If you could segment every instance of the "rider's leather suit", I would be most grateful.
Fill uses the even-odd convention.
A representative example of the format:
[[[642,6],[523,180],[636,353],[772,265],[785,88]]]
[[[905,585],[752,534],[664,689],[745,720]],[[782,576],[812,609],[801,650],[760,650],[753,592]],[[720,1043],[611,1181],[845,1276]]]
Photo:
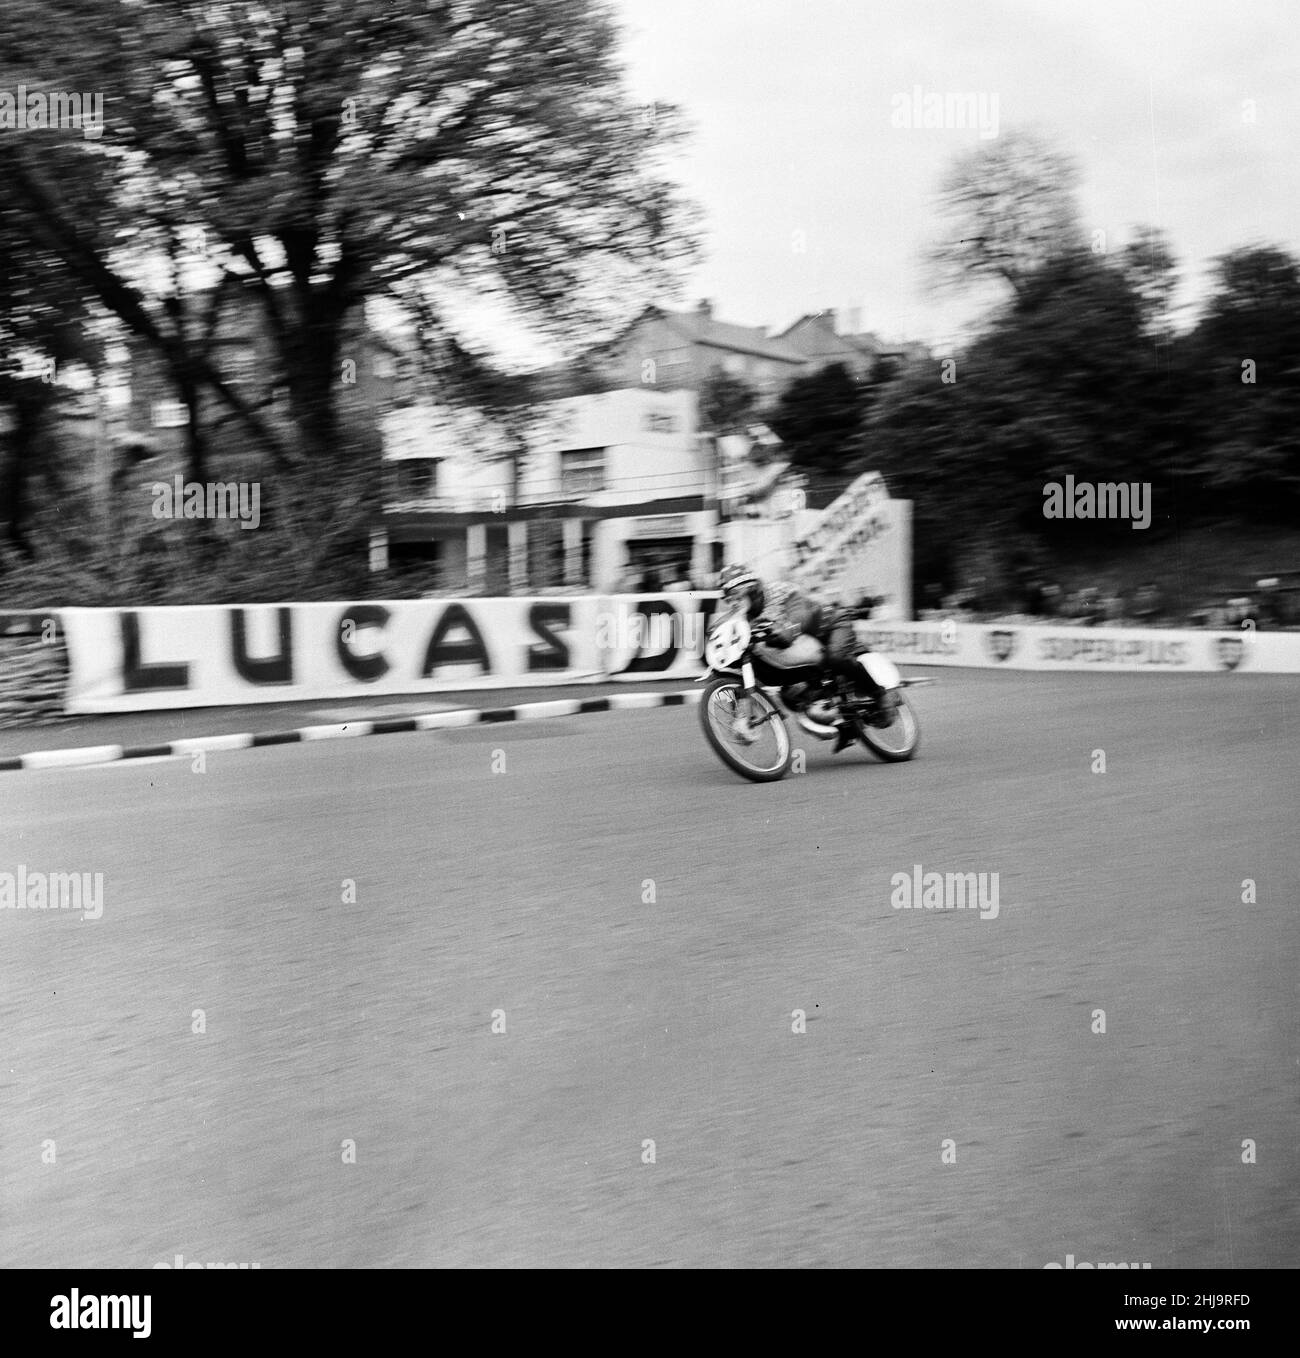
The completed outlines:
[[[862,648],[856,637],[851,618],[847,611],[826,606],[807,595],[791,582],[777,582],[765,587],[765,604],[760,621],[768,627],[768,644],[778,650],[785,651],[793,647],[801,636],[812,637],[823,646],[825,667],[848,683],[855,690],[867,696],[877,697],[881,691],[855,659]]]

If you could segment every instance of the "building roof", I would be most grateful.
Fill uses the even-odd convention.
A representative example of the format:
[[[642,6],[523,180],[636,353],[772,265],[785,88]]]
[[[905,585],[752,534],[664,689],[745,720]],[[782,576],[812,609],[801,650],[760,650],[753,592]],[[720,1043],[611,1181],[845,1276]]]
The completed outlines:
[[[701,311],[683,312],[670,312],[655,307],[649,310],[658,315],[689,342],[802,366],[808,361],[805,355],[777,338],[769,338],[763,327],[748,327],[717,321],[710,315]]]
[[[811,362],[837,354],[873,359],[884,353],[904,353],[887,347],[873,332],[838,334],[831,316],[827,312],[806,313],[777,335],[768,335],[764,327],[749,327],[718,321],[707,310],[671,311],[653,304],[646,307],[614,337],[590,348],[581,358],[564,361],[536,371],[532,376],[552,389],[555,395],[607,390],[612,383],[600,373],[604,364],[617,358],[639,327],[652,318],[664,322],[685,342],[759,357],[807,370]],[[818,330],[827,338],[827,345],[812,349],[798,347],[785,338],[798,330]],[[585,369],[577,381],[579,368]]]
[[[776,338],[781,340],[797,331],[820,330],[831,347],[821,352],[841,352],[873,357],[880,353],[884,347],[876,335],[870,332],[854,333],[841,333],[836,329],[832,317],[825,312],[803,314]]]

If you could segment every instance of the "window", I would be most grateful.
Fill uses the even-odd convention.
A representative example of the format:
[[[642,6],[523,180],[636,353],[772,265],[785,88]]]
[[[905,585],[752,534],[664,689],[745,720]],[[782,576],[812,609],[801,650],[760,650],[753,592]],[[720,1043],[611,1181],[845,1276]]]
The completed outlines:
[[[392,463],[391,481],[394,498],[400,502],[437,499],[438,461],[433,459],[403,459]]]
[[[689,347],[685,347],[662,351],[656,356],[658,367],[665,369],[679,369],[687,366],[690,361],[690,351]]]
[[[561,452],[561,493],[567,495],[585,495],[602,491],[605,486],[605,448],[597,448]]]
[[[184,426],[189,423],[189,412],[183,401],[155,401],[152,406],[151,418],[153,426],[157,428],[171,428]]]

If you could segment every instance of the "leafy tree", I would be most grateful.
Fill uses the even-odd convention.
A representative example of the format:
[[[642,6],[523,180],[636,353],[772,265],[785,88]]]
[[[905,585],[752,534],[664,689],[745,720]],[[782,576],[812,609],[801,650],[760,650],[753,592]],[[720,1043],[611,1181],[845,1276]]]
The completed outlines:
[[[1194,407],[1202,436],[1190,471],[1203,490],[1206,507],[1289,519],[1300,505],[1300,262],[1279,247],[1259,246],[1236,250],[1217,260],[1215,290],[1196,329],[1183,346],[1197,377],[1197,400]]]
[[[943,239],[929,250],[932,269],[939,286],[959,287],[990,280],[1006,284],[1014,295],[1023,293],[1036,269],[1080,245],[1081,231],[1075,193],[1078,175],[1074,162],[1033,133],[1007,132],[958,158],[940,183],[939,212],[945,227]]]
[[[720,368],[714,368],[702,382],[699,394],[699,419],[701,430],[720,436],[744,432],[755,419],[759,400],[757,391],[744,381]]]
[[[1141,300],[1145,330],[1157,339],[1168,340],[1171,336],[1171,304],[1177,280],[1176,275],[1177,261],[1167,237],[1160,229],[1141,225],[1123,249],[1120,259],[1120,267],[1130,286]]]
[[[33,554],[28,532],[34,482],[43,480],[47,498],[65,499],[70,491],[50,439],[50,422],[64,394],[59,378],[71,363],[97,367],[103,357],[84,300],[58,260],[37,249],[10,212],[0,209],[0,347],[0,488],[0,538],[12,550],[28,558]],[[0,175],[4,164],[4,148],[0,148]]]
[[[783,441],[794,465],[810,471],[845,474],[856,469],[863,418],[867,405],[865,385],[856,380],[843,363],[833,363],[821,369],[794,379],[783,392],[771,417],[772,428]]]
[[[1071,474],[1079,481],[1148,482],[1154,494],[1153,537],[1196,516],[1293,519],[1300,502],[1300,264],[1285,251],[1267,246],[1237,250],[1218,261],[1216,289],[1193,333],[1177,335],[1170,315],[1178,262],[1163,232],[1145,226],[1112,258],[1085,249],[1072,201],[1073,173],[1068,163],[1041,144],[1020,138],[964,156],[944,182],[944,206],[954,238],[932,256],[940,281],[966,286],[997,279],[1005,285],[1003,301],[945,376],[940,364],[910,366],[864,420],[864,444],[896,494],[914,500],[917,565],[929,579],[954,579],[961,562],[988,561],[1009,585],[1016,565],[1111,532],[1116,546],[1133,544],[1123,525],[1044,520],[1042,488]]]
[[[561,342],[618,320],[639,286],[667,287],[677,265],[694,257],[690,215],[656,159],[680,134],[672,108],[636,109],[623,91],[614,18],[599,0],[556,6],[541,0],[129,0],[8,0],[9,70],[34,85],[105,92],[103,138],[51,154],[19,137],[7,162],[10,209],[24,215],[32,234],[127,331],[155,349],[184,393],[207,388],[281,463],[312,463],[336,443],[347,320],[362,304],[381,299],[411,326],[427,326],[454,351],[445,367],[449,383],[458,369],[457,353],[477,348],[466,319],[485,298]],[[220,280],[230,280],[261,309],[294,415],[289,439],[242,395],[203,336],[202,308],[216,305]],[[208,280],[200,298],[167,267],[181,272]]]
[[[1151,481],[1158,508],[1168,505],[1172,474],[1186,455],[1188,384],[1184,373],[1163,362],[1144,335],[1144,301],[1120,267],[1081,249],[1042,262],[1017,293],[945,374],[939,363],[913,366],[889,389],[865,425],[874,464],[885,474],[894,493],[916,501],[916,544],[931,555],[926,572],[950,575],[956,558],[977,555],[1007,569],[1025,543],[1099,531],[1096,524],[1046,523],[1042,513],[1044,485],[1072,474],[1080,481]]]

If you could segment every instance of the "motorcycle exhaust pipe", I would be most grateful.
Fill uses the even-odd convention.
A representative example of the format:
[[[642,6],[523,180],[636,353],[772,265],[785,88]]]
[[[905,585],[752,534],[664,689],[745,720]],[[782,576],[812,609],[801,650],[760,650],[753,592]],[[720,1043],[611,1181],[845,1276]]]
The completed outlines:
[[[837,728],[819,723],[801,713],[795,713],[794,717],[797,725],[808,734],[819,740],[830,740],[838,734]]]

